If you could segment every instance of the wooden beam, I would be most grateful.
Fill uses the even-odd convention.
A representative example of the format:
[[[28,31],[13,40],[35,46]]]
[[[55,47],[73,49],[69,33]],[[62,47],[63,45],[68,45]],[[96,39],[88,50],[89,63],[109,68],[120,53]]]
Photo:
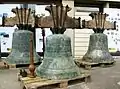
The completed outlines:
[[[23,3],[30,4],[46,4],[59,3],[63,1],[61,0],[0,0],[0,4],[25,4]]]

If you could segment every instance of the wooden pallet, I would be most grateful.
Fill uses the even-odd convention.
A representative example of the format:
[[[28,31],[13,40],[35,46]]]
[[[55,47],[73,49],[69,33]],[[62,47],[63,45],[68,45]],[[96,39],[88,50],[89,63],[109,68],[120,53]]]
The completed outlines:
[[[80,76],[72,79],[58,80],[53,80],[43,79],[39,77],[33,78],[26,77],[19,79],[21,80],[21,84],[23,87],[23,89],[67,89],[68,86],[83,82],[89,82],[91,79],[90,74],[83,74]]]
[[[0,69],[7,69],[16,68],[16,64],[8,64],[3,57],[2,59],[1,57],[0,65]]]
[[[0,63],[5,65],[2,66],[2,69],[7,69],[15,68],[24,67],[28,67],[30,65],[28,64],[10,64],[8,63],[4,60],[3,59]],[[38,64],[39,66],[41,62],[37,63],[35,63],[33,64],[37,66]],[[7,65],[7,68],[6,67]],[[1,69],[1,68],[0,67],[0,69]]]
[[[2,59],[1,64],[3,64],[2,67],[3,65],[3,69],[7,69],[16,68],[16,64],[9,64],[5,61],[3,60]]]
[[[5,63],[1,61],[0,62],[0,69],[9,69],[9,66]]]
[[[107,62],[97,63],[92,63],[83,61],[75,60],[76,65],[79,65],[77,66],[82,67],[86,69],[90,69],[94,67],[109,67],[114,65],[115,63],[115,61],[111,62]]]

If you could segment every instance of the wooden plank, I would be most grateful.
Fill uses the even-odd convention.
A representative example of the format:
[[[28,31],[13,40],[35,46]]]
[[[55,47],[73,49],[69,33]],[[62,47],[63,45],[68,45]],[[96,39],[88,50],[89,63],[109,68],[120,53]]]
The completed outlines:
[[[86,72],[83,72],[84,74],[80,74],[82,75],[71,79],[57,80],[50,80],[39,78],[41,77],[32,78],[24,77],[26,78],[21,78],[21,83],[23,84],[23,88],[26,89],[67,89],[68,86],[75,83],[85,82],[87,79],[88,77],[89,79],[90,75],[87,71],[86,74],[84,73]]]
[[[24,4],[24,3],[31,4],[46,4],[44,5],[49,4],[50,4],[58,2],[61,2],[61,0],[56,0],[58,1],[52,0],[38,0],[40,1],[36,0],[0,0],[0,3],[9,4],[19,4],[17,3]]]
[[[75,59],[75,63],[80,67],[82,67],[86,69],[91,69],[93,67],[104,67],[113,66],[115,63],[115,61],[107,62],[108,61],[104,62],[96,63],[92,62],[88,62],[77,59]]]
[[[60,88],[65,89],[67,89],[68,86],[68,82],[64,82],[60,83],[59,87],[60,85]]]

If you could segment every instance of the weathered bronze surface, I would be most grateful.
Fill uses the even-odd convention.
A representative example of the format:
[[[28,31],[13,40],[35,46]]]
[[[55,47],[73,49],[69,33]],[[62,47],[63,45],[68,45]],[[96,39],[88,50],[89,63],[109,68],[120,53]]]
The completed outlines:
[[[99,13],[98,14],[95,13],[91,14],[91,15],[93,19],[94,20],[89,21],[89,23],[88,21],[89,25],[88,27],[93,29],[94,32],[91,36],[90,34],[89,46],[87,52],[83,57],[82,60],[85,61],[93,63],[113,63],[114,61],[114,60],[110,54],[108,48],[108,40],[106,35],[104,34],[103,33],[105,29],[111,29],[115,28],[114,25],[107,21],[105,21],[106,19],[107,14]]]
[[[45,54],[44,57],[42,64],[36,69],[36,72],[38,76],[43,77],[50,79],[59,79],[72,78],[78,76],[80,72],[78,67],[75,64],[73,60],[71,49],[71,42],[69,37],[65,35],[61,34],[53,34],[55,35],[51,35],[46,38]]]
[[[19,29],[13,33],[12,49],[12,50],[10,54],[6,59],[6,61],[10,64],[29,64],[30,62],[30,42],[31,34],[33,37],[33,33],[30,31],[29,31],[32,27],[32,25],[34,21],[32,19],[34,18],[34,14],[33,16],[32,13],[31,9],[21,8],[19,9],[17,8],[12,11],[16,14],[16,23]],[[36,52],[35,48],[33,48],[34,52],[34,63],[36,63],[40,62],[40,58]]]
[[[108,40],[106,35],[102,33],[95,33],[91,35],[90,34],[89,46],[86,54],[84,55],[82,60],[85,61],[93,63],[109,63],[114,62],[114,61],[108,50],[108,44],[107,40]]]
[[[65,8],[64,14],[61,13],[63,13],[62,10],[64,10],[63,8],[65,7],[61,6],[56,6],[55,12],[52,8],[53,8],[53,6],[49,7],[51,8],[51,12],[53,20],[53,28],[51,28],[51,30],[53,34],[54,35],[47,36],[46,40],[45,51],[43,62],[41,64],[36,70],[36,73],[38,76],[50,79],[70,79],[81,75],[81,72],[77,66],[74,62],[72,55],[71,48],[71,41],[70,37],[67,36],[63,34],[66,29],[65,27],[65,23],[67,15],[68,9],[70,7],[66,6]],[[61,14],[63,15],[62,18],[64,19],[59,19],[61,18]],[[59,11],[62,11],[60,13],[58,14]],[[59,10],[58,9],[59,7],[61,9]],[[53,15],[54,14],[56,15]]]
[[[11,64],[29,64],[30,62],[30,37],[33,33],[29,31],[25,30],[19,30],[15,32],[14,31],[13,36],[12,49],[10,54],[6,59],[7,62]],[[40,60],[40,58],[36,52],[34,48],[34,62],[36,63],[40,61],[39,58]]]

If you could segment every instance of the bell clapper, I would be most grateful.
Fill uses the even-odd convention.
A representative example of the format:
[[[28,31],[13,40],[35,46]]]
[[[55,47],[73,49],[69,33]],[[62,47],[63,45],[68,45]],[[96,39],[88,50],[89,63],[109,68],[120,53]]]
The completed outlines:
[[[35,71],[34,59],[33,56],[34,58],[33,49],[33,33],[30,37],[30,63],[29,67],[30,75],[29,77],[33,78],[36,77],[35,74],[34,70]]]

